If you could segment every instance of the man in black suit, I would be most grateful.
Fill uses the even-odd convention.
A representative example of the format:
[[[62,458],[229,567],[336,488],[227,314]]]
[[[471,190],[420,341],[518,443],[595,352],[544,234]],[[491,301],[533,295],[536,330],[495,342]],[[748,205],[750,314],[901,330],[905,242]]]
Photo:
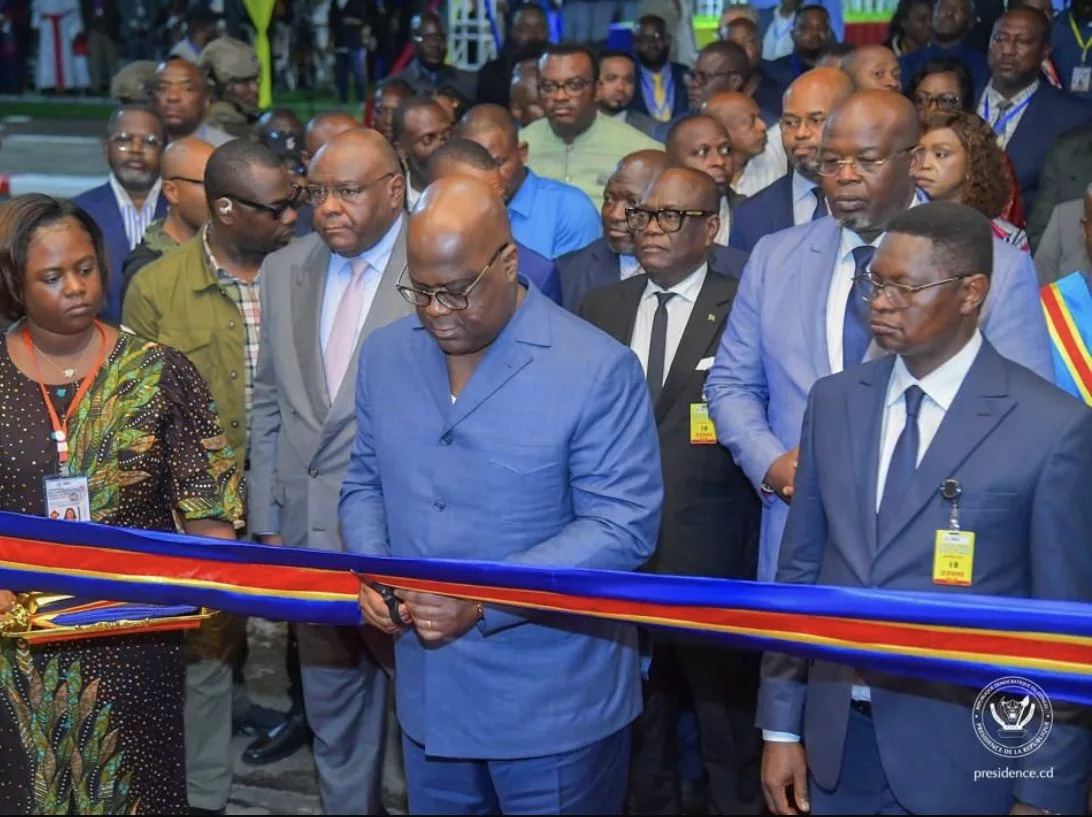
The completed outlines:
[[[754,490],[727,450],[717,445],[703,394],[705,377],[727,320],[745,256],[731,250],[715,260],[709,257],[718,228],[719,188],[706,173],[686,168],[667,169],[629,216],[644,274],[589,294],[580,309],[580,315],[634,350],[646,370],[659,432],[665,488],[664,509],[656,553],[645,569],[668,574],[752,580],[756,577],[760,503]],[[713,814],[757,814],[761,805],[759,774],[760,735],[753,724],[758,673],[758,655],[717,647],[686,636],[657,634],[652,639],[652,660],[645,690],[645,708],[634,727],[629,814],[679,814],[676,753],[677,716],[683,701],[690,698],[697,716]]]
[[[530,3],[520,6],[514,15],[513,23],[498,56],[484,64],[478,72],[477,99],[478,104],[495,104],[507,108],[509,103],[513,69],[518,62],[528,59],[537,59],[549,41],[549,25],[545,10],[538,4]]]

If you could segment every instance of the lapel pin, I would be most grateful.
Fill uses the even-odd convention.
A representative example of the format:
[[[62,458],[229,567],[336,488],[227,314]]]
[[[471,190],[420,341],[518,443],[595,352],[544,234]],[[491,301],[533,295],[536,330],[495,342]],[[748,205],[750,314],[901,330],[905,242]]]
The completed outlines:
[[[709,313],[707,316],[707,321],[711,322],[715,322],[716,321],[716,317],[713,313]]]

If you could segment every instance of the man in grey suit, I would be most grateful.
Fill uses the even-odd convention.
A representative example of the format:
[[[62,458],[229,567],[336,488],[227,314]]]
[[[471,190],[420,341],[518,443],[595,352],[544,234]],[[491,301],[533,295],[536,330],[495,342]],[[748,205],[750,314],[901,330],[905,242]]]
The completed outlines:
[[[921,203],[912,179],[920,128],[915,109],[907,98],[890,91],[869,91],[848,96],[828,117],[817,166],[831,215],[760,238],[749,260],[707,384],[710,410],[719,438],[762,494],[764,502],[758,580],[772,581],[792,490],[798,442],[807,393],[817,379],[853,366],[882,352],[873,343],[860,298],[852,297],[853,277],[865,270],[888,224],[895,216]],[[982,313],[982,332],[1000,353],[1047,378],[1053,378],[1053,361],[1032,262],[1028,255],[998,240],[994,249],[993,283]]]
[[[1088,272],[1092,267],[1088,249],[1090,229],[1092,222],[1092,184],[1081,199],[1064,202],[1055,207],[1034,256],[1034,260],[1040,285],[1047,285],[1074,272]]]
[[[1092,603],[1092,504],[1086,500],[1092,475],[1092,411],[1060,389],[999,354],[978,329],[978,317],[991,286],[992,254],[997,250],[987,218],[962,204],[931,203],[894,217],[868,271],[856,283],[878,345],[891,355],[818,381],[811,391],[804,418],[793,499],[776,578],[778,582]],[[1086,719],[1080,708],[1055,698],[1046,712],[1052,690],[1015,681],[971,687],[767,652],[763,662],[758,724],[764,731],[763,783],[768,806],[775,814],[795,814],[785,790],[792,784],[796,808],[816,814],[1009,814],[1084,813],[1091,758]],[[1039,699],[1017,737],[997,729],[985,712],[1009,697]],[[1005,604],[995,606],[1004,628]]]
[[[354,385],[360,345],[369,333],[413,311],[394,288],[406,261],[404,211],[405,183],[395,151],[377,131],[356,129],[337,134],[311,161],[308,187],[314,210],[315,233],[270,256],[263,265],[261,344],[254,385],[251,452],[250,527],[263,543],[339,551],[344,545],[337,524],[337,504],[355,433]],[[325,813],[378,814],[387,726],[388,672],[392,667],[392,644],[374,628],[298,626],[305,708],[314,736],[314,752]]]

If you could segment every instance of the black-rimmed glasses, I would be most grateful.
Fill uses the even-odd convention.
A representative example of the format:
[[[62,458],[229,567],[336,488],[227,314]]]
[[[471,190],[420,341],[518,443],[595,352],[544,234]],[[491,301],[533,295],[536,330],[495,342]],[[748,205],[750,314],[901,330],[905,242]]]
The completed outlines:
[[[953,276],[938,281],[920,285],[910,285],[894,282],[884,282],[870,274],[853,277],[857,291],[866,302],[871,303],[882,291],[891,307],[895,309],[904,309],[909,307],[914,294],[935,287],[961,280],[970,276],[966,275]]]
[[[405,300],[414,306],[420,308],[427,308],[434,299],[446,309],[453,311],[463,311],[469,307],[469,296],[488,271],[493,267],[505,249],[510,245],[508,241],[500,246],[486,266],[480,271],[470,284],[460,291],[453,291],[442,287],[431,289],[420,289],[400,283],[396,284],[396,288]],[[403,270],[399,278],[399,282],[408,270],[408,265]]]
[[[684,210],[669,208],[654,211],[641,208],[626,208],[626,216],[627,224],[631,230],[639,232],[645,230],[650,222],[654,217],[663,232],[668,233],[678,232],[682,227],[684,222],[687,217],[697,218],[718,215],[717,211],[701,210]]]
[[[231,194],[227,194],[223,196],[244,205],[267,213],[273,216],[276,220],[280,220],[285,212],[290,209],[296,210],[301,206],[304,195],[302,188],[294,185],[292,198],[273,204],[267,204],[256,202]]]

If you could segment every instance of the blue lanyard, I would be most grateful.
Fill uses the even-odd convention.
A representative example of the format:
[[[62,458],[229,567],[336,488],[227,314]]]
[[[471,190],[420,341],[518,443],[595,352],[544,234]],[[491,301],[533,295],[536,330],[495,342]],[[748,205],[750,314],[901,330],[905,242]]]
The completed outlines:
[[[1011,109],[992,126],[995,134],[999,135],[1003,134],[1008,123],[1026,107],[1030,102],[1034,95],[1034,93],[1017,106]],[[988,123],[990,118],[990,106],[988,96],[984,96],[983,107],[983,117]]]

